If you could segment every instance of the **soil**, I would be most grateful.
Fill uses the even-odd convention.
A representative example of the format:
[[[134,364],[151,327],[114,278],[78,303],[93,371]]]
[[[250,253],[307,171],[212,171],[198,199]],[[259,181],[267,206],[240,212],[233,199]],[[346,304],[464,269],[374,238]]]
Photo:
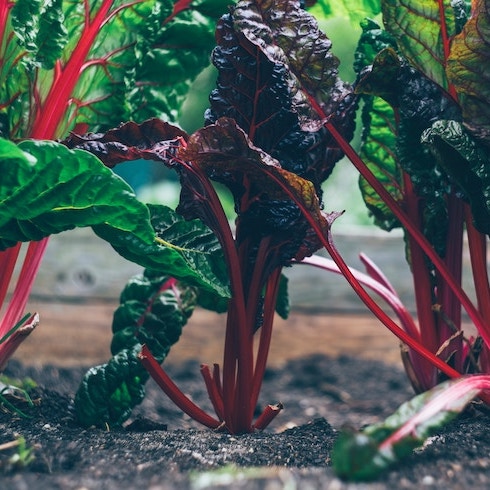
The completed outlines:
[[[331,467],[330,452],[338,431],[345,424],[358,427],[382,420],[413,394],[399,364],[370,359],[362,355],[366,347],[365,341],[357,356],[296,350],[292,357],[283,349],[283,359],[275,358],[267,370],[260,401],[261,405],[280,402],[286,407],[265,431],[242,435],[231,435],[212,431],[198,426],[172,405],[151,380],[147,385],[147,396],[124,428],[105,430],[79,427],[73,418],[72,398],[85,371],[89,366],[74,362],[56,363],[37,363],[27,356],[10,362],[4,374],[19,378],[31,377],[39,384],[32,394],[36,406],[31,407],[19,402],[30,418],[22,418],[4,406],[0,412],[0,447],[22,436],[34,453],[35,459],[23,468],[11,463],[11,456],[19,452],[17,448],[0,450],[0,487],[8,489],[100,489],[107,490],[140,488],[154,490],[177,489],[193,490],[235,488],[260,489],[390,489],[394,488],[475,489],[490,489],[490,416],[478,406],[472,407],[461,417],[435,436],[422,448],[373,482],[360,484],[343,482],[336,478]],[[198,353],[169,359],[165,367],[172,378],[198,404],[211,410],[199,371]],[[297,346],[302,343],[301,329],[294,331]],[[306,317],[300,317],[299,326],[308,323]]]

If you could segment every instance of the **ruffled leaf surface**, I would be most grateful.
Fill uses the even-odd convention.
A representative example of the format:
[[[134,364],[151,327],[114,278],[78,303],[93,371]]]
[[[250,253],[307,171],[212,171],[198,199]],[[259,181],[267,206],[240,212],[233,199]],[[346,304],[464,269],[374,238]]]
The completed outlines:
[[[221,117],[232,117],[247,134],[254,145],[261,148],[279,161],[282,167],[312,181],[320,194],[320,185],[328,176],[342,153],[327,131],[321,127],[320,121],[308,102],[305,92],[315,97],[327,113],[335,118],[336,126],[350,139],[354,128],[353,115],[355,101],[348,86],[338,79],[338,61],[332,53],[330,40],[319,30],[314,18],[299,7],[299,2],[292,0],[283,0],[275,2],[239,2],[229,15],[223,17],[217,27],[217,46],[213,53],[213,62],[218,70],[217,87],[210,96],[211,106],[206,115],[206,123],[212,123]]]
[[[121,295],[120,305],[114,313],[112,326],[113,336],[111,347],[112,357],[107,363],[91,368],[85,375],[75,396],[75,410],[78,422],[87,427],[95,425],[101,427],[120,425],[130,416],[132,409],[142,401],[145,395],[144,385],[150,376],[137,357],[142,345],[146,344],[160,363],[165,359],[172,345],[177,342],[188,319],[196,306],[196,290],[177,282],[172,278],[149,271],[135,276],[128,282]]]
[[[368,167],[375,175],[396,201],[401,202],[403,198],[403,184],[402,171],[398,161],[396,145],[397,124],[393,107],[379,95],[390,91],[389,87],[393,78],[393,70],[398,71],[397,65],[391,66],[389,57],[381,62],[382,69],[369,68],[375,61],[378,54],[388,47],[396,48],[396,43],[391,35],[380,28],[378,24],[371,20],[366,20],[361,24],[362,32],[355,55],[354,67],[357,73],[361,74],[361,81],[355,91],[363,94],[362,120],[363,128],[361,143],[359,154]],[[372,214],[376,225],[388,231],[400,225],[391,210],[361,175],[359,179],[359,184],[363,198],[367,207]],[[369,77],[363,76],[368,71]],[[387,83],[387,90],[382,86]]]
[[[444,255],[448,222],[445,195],[451,190],[451,183],[446,173],[440,168],[427,147],[420,144],[422,132],[438,120],[445,119],[461,120],[460,108],[441,91],[439,87],[400,58],[392,48],[386,48],[377,55],[371,68],[364,71],[355,90],[361,92],[380,96],[398,111],[398,135],[396,143],[396,155],[400,166],[410,177],[417,195],[424,199],[423,232],[440,254]]]
[[[452,180],[458,184],[465,197],[470,203],[475,227],[482,233],[490,234],[490,151],[472,137],[460,122],[439,120],[422,134],[422,142],[428,145],[435,156],[440,166],[451,176]]]
[[[282,168],[276,160],[266,153],[253,145],[246,135],[232,119],[221,118],[217,122],[198,131],[190,137],[187,147],[179,152],[182,158],[195,163],[212,178],[226,185],[234,196],[238,216],[236,237],[238,244],[248,241],[252,248],[265,237],[270,237],[269,248],[272,254],[265,266],[272,271],[276,266],[286,265],[292,258],[300,259],[311,254],[320,247],[319,238],[314,237],[300,207],[312,215],[320,228],[326,233],[328,224],[321,210],[319,201],[312,183]],[[188,218],[199,217],[209,224],[212,217],[203,210],[201,200],[196,198],[192,192],[185,192],[185,186],[178,211]]]
[[[149,208],[138,200],[129,186],[96,158],[86,151],[72,150],[55,142],[25,141],[18,145],[2,139],[0,145],[2,171],[9,177],[0,186],[0,243],[3,250],[20,241],[39,240],[52,234],[78,227],[92,227],[95,233],[107,241],[124,257],[146,267],[165,271],[180,279],[198,285],[219,296],[226,298],[229,294],[226,280],[211,271],[219,271],[219,260],[213,256],[220,253],[215,244],[212,251],[197,248],[197,244],[192,243],[192,253],[187,251],[190,229],[201,226],[195,223],[182,224],[188,234],[181,229],[170,234],[183,241],[176,244],[159,240],[152,224]],[[176,220],[172,217],[168,227],[173,230]],[[158,223],[161,234],[164,227],[163,218]],[[205,231],[202,227],[196,232],[205,235]],[[213,257],[206,268],[207,259]]]

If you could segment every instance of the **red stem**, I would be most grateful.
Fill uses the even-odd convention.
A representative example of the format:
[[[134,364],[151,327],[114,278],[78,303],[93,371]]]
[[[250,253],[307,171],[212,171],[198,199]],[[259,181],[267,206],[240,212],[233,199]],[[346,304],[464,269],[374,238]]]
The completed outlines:
[[[252,383],[252,387],[249,417],[252,421],[254,411],[257,404],[259,395],[265,372],[270,346],[272,334],[275,309],[279,288],[281,273],[281,268],[277,268],[270,276],[267,282],[266,291],[264,301],[264,316],[261,328],[260,336]]]
[[[434,250],[429,242],[401,208],[397,202],[377,179],[371,171],[365,164],[352,147],[341,135],[336,129],[331,122],[327,121],[324,124],[346,155],[351,161],[390,209],[432,262],[443,278],[447,282],[477,328],[481,333],[484,340],[490,347],[490,332],[486,332],[486,322],[479,312],[472,303],[466,294],[453,278],[443,261]],[[309,100],[325,121],[326,117],[322,109],[314,99],[311,96]]]
[[[254,429],[258,430],[262,430],[266,428],[271,422],[279,413],[283,408],[283,404],[279,403],[275,405],[267,405],[265,409],[257,419],[253,427]]]
[[[446,248],[444,260],[450,272],[461,288],[462,281],[462,262],[464,223],[463,206],[463,202],[453,194],[447,195],[447,203],[449,227],[446,242]],[[461,305],[455,296],[452,290],[448,287],[446,282],[437,275],[437,280],[438,296],[444,317],[438,317],[438,326],[439,346],[454,335],[454,328],[461,331]],[[463,340],[461,336],[453,339],[441,355],[443,359],[454,353],[453,365],[457,370],[462,371],[464,359],[462,357],[463,348],[462,344]],[[444,318],[448,318],[452,324],[448,325]]]
[[[219,388],[216,383],[216,380],[212,376],[208,365],[203,364],[201,367],[201,373],[203,377],[207,390],[209,398],[212,404],[216,414],[221,422],[224,420],[224,413],[223,400]]]
[[[328,232],[328,237],[324,237],[324,232],[322,228],[316,220],[304,206],[302,202],[282,179],[271,173],[270,177],[281,186],[284,190],[297,205],[307,220],[321,242],[339,268],[342,274],[348,282],[354,291],[379,320],[383,322],[385,326],[411,348],[434,364],[435,366],[449,377],[454,378],[462,375],[449,366],[418,342],[411,337],[388,316],[369,295],[356,278],[334,246],[331,237],[330,226]]]
[[[212,417],[195,404],[187,397],[181,391],[165,372],[153,356],[146,345],[144,345],[138,357],[143,365],[148,371],[157,384],[178,407],[192,418],[203,425],[210,428],[215,429],[221,426],[221,422]]]
[[[472,271],[473,278],[478,307],[484,318],[490,321],[490,289],[487,268],[487,240],[486,236],[478,231],[474,226],[470,207],[467,203],[464,210],[465,216],[466,226]]]
[[[439,346],[436,320],[433,309],[434,291],[426,256],[422,249],[412,235],[408,234],[407,240],[410,258],[413,286],[418,320],[420,327],[420,341],[433,353],[437,352]],[[433,387],[436,382],[437,374],[431,363],[427,363],[425,359],[410,350],[411,366],[422,387],[426,389]],[[404,200],[407,216],[417,228],[421,230],[420,199],[415,193],[409,176],[404,172]]]

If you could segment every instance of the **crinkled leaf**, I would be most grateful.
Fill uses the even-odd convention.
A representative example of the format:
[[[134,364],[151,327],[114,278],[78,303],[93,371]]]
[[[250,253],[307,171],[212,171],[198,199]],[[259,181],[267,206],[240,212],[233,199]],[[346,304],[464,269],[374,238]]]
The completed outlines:
[[[142,36],[136,50],[136,55],[139,62],[134,77],[131,82],[129,102],[132,113],[138,114],[139,121],[156,115],[169,121],[176,121],[181,107],[187,95],[192,82],[195,78],[209,63],[209,56],[215,44],[214,32],[217,18],[227,11],[230,0],[188,0],[180,2],[175,2],[173,14],[167,18],[160,13],[154,18],[154,26],[149,25],[149,34]]]
[[[417,194],[424,199],[423,232],[442,256],[445,250],[447,224],[447,212],[445,195],[450,189],[449,179],[437,164],[427,147],[421,146],[420,139],[423,131],[431,126],[436,121],[444,118],[459,120],[461,116],[459,108],[432,82],[400,58],[392,48],[387,48],[378,54],[371,68],[363,71],[356,89],[360,92],[380,96],[398,110],[399,120],[396,155],[401,168],[409,174]]]
[[[133,236],[139,240],[150,244],[154,242],[154,232],[150,224],[148,210],[145,205],[139,202],[129,186],[111,171],[103,166],[95,157],[86,152],[70,150],[55,142],[23,141],[16,150],[15,144],[1,139],[2,157],[0,161],[2,174],[8,176],[8,185],[0,187],[2,205],[0,223],[3,249],[10,242],[38,240],[51,234],[81,226],[98,226],[109,229],[116,235]]]
[[[149,204],[148,207],[150,211],[152,225],[160,240],[179,251],[189,270],[199,271],[199,274],[206,282],[215,286],[222,298],[215,298],[212,309],[219,311],[225,311],[228,297],[229,297],[228,284],[228,273],[222,250],[219,242],[214,232],[199,220],[185,220],[173,210],[165,206]],[[185,280],[181,273],[178,278]]]
[[[417,447],[423,444],[424,440],[457,416],[482,390],[490,388],[490,376],[474,376],[445,382],[401,405],[397,411],[383,422],[369,426],[360,432],[346,430],[341,433],[334,445],[332,456],[334,470],[342,478],[353,480],[370,480],[375,478],[384,470],[394,463],[407,456]]]
[[[179,128],[156,118],[152,118],[140,124],[133,122],[125,123],[117,128],[109,130],[104,133],[90,133],[82,135],[72,134],[62,142],[68,147],[85,150],[95,155],[107,166],[111,168],[122,162],[143,159],[166,162],[173,158],[182,141],[186,141],[188,137],[187,133]]]
[[[435,155],[439,164],[461,188],[466,198],[470,201],[474,223],[476,228],[483,233],[490,234],[490,151],[473,139],[460,122],[439,120],[422,134],[422,143],[428,144]]]
[[[114,313],[112,327],[113,335],[111,350],[113,356],[109,362],[92,368],[85,375],[75,396],[75,409],[78,422],[87,427],[94,425],[100,427],[120,425],[129,417],[133,408],[143,400],[145,393],[144,386],[149,377],[147,371],[138,360],[137,355],[143,343],[149,346],[159,362],[163,362],[172,346],[180,337],[182,330],[196,305],[196,294],[195,289],[176,282],[173,278],[148,271],[135,277],[129,281],[121,295],[121,303]]]
[[[359,154],[368,167],[374,174],[378,180],[398,202],[403,201],[402,176],[396,153],[396,123],[392,107],[380,97],[372,97],[366,101],[363,107],[363,130],[362,144]],[[399,222],[394,216],[390,209],[363,177],[359,179],[360,188],[366,205],[372,214],[376,225],[387,231],[399,226]]]
[[[370,75],[375,81],[370,81],[361,76],[361,82],[355,91],[363,94],[362,120],[363,124],[362,142],[359,154],[370,170],[375,174],[377,179],[398,202],[403,201],[402,174],[396,152],[396,137],[397,129],[394,111],[391,105],[379,96],[369,95],[373,92],[378,94],[389,91],[382,87],[387,79],[388,87],[392,82],[394,70],[397,74],[399,67],[398,62],[393,64],[390,56],[380,61],[377,55],[380,51],[384,53],[392,53],[385,49],[397,46],[390,34],[380,28],[378,24],[371,20],[367,20],[361,24],[362,32],[355,55],[355,62],[354,67],[357,73],[361,73],[377,60],[383,69],[371,69]],[[383,229],[390,230],[399,225],[391,210],[361,175],[359,179],[360,188],[366,205],[374,217],[375,223]]]
[[[446,55],[449,51],[449,39],[459,32],[465,20],[466,5],[464,0],[443,0],[439,2],[428,0],[410,0],[405,2],[382,0],[382,7],[383,19],[386,30],[394,36],[401,52],[410,62],[413,66],[441,87],[447,89],[448,83],[445,71]],[[441,11],[444,12],[444,18],[441,18]]]
[[[63,23],[64,19],[62,8],[62,0],[56,0],[41,3],[39,0],[17,0],[12,8],[12,23],[20,45],[33,55],[33,59],[34,63],[48,69],[52,69],[57,59],[61,57],[63,49],[67,43],[67,31]]]
[[[293,0],[275,1],[273,9],[270,2],[254,3],[247,1],[239,2],[229,15],[222,18],[217,27],[217,47],[213,53],[213,62],[218,70],[217,88],[211,95],[211,109],[207,112],[206,123],[213,123],[220,117],[233,117],[255,145],[266,151],[280,162],[282,167],[314,182],[320,194],[320,183],[328,177],[335,163],[342,154],[328,132],[319,126],[316,114],[312,110],[303,90],[315,96],[328,114],[334,114],[337,126],[349,140],[353,130],[353,98],[349,96],[349,88],[339,80],[337,71],[338,61],[330,51],[331,43],[319,29],[314,18],[300,8],[299,3]]]
[[[451,51],[447,65],[447,73],[450,81],[456,89],[459,101],[462,108],[464,121],[467,126],[478,138],[488,141],[490,137],[490,82],[488,72],[488,68],[490,60],[490,0],[479,0],[472,10],[472,15],[461,33],[454,37],[451,46]]]
[[[328,225],[320,209],[318,200],[313,184],[291,172],[282,169],[277,161],[259,148],[254,147],[244,132],[231,119],[221,118],[217,122],[198,131],[190,137],[187,147],[179,152],[180,157],[197,165],[210,177],[226,185],[231,191],[234,197],[238,216],[237,227],[237,243],[249,242],[251,247],[258,243],[265,237],[271,237],[269,247],[272,254],[267,262],[267,267],[271,270],[280,265],[286,264],[293,258],[301,258],[314,252],[320,246],[318,239],[310,235],[310,227],[299,207],[312,214],[320,227],[326,231]],[[184,190],[178,211],[188,218],[199,217],[209,224],[213,219],[212,214],[206,212],[201,199],[191,191],[185,192],[186,181],[183,180]],[[288,190],[287,192],[278,182],[282,183]]]

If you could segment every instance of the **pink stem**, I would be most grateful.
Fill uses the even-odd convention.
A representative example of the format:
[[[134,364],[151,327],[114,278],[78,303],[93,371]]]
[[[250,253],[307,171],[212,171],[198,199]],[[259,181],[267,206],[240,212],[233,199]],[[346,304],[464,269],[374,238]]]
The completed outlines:
[[[39,324],[39,316],[36,312],[28,318],[25,323],[15,330],[7,339],[0,343],[0,372],[6,367],[7,362],[21,344],[32,332]]]
[[[5,299],[15,266],[21,247],[21,243],[19,242],[15,245],[5,250],[0,252],[0,310],[3,305]],[[5,333],[0,330],[0,338]]]
[[[383,284],[355,269],[349,268],[355,278],[360,283],[372,290],[385,301],[393,310],[399,319],[403,326],[405,331],[414,339],[420,342],[420,333],[412,317],[396,293],[394,293]],[[334,261],[325,257],[314,255],[304,259],[300,262],[293,262],[296,264],[301,265],[301,264],[314,266],[321,269],[342,275],[342,272]]]
[[[452,290],[467,312],[476,327],[480,330],[484,331],[483,339],[490,347],[490,332],[485,332],[485,321],[462,289],[455,281],[442,260],[435,252],[431,245],[425,237],[414,224],[392,196],[377,179],[376,177],[362,160],[357,153],[338,131],[328,118],[323,110],[314,97],[306,93],[311,105],[322,119],[326,128],[331,134],[341,149],[363,176],[369,184],[378,194],[432,262]]]
[[[29,243],[27,252],[24,261],[12,298],[9,303],[7,310],[0,324],[0,332],[6,331],[19,321],[23,313],[38,270],[40,266],[42,258],[48,242],[48,238],[45,238],[40,241]]]

